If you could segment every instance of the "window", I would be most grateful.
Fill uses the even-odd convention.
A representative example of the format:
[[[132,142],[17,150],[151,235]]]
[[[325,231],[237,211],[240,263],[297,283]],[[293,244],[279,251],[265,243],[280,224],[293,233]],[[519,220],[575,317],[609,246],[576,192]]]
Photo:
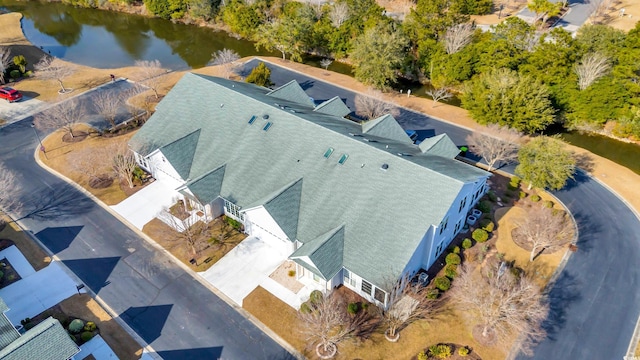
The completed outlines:
[[[439,234],[442,234],[444,230],[446,230],[448,223],[448,217],[441,222],[440,227]]]
[[[314,274],[313,275],[313,279],[314,281],[319,283],[321,279],[318,275]]]
[[[444,243],[442,243],[437,246],[436,251],[435,257],[437,258],[442,252]]]
[[[459,208],[459,212],[463,211],[462,210],[466,205],[466,199],[467,201],[466,197],[461,200]]]
[[[366,294],[371,295],[372,289],[372,284],[366,281],[367,280],[362,280],[361,287],[361,291]]]
[[[338,162],[339,164],[343,165],[346,161],[348,159],[349,155],[345,154],[343,154],[340,158]]]
[[[329,147],[325,152],[323,156],[328,159],[330,157],[334,150],[333,148]]]
[[[355,278],[353,278],[351,272],[346,269],[344,269],[343,272],[344,283],[349,285],[355,288],[356,285]]]
[[[225,213],[235,219],[242,222],[244,221],[244,216],[245,215],[240,212],[240,208],[236,205],[229,201],[225,200]]]
[[[456,225],[454,228],[454,234],[457,234],[461,227],[464,219],[461,219]]]
[[[385,303],[386,293],[380,289],[376,287],[374,293],[374,298],[378,301],[384,304]]]
[[[271,122],[267,122],[264,126],[263,129],[264,131],[268,131],[272,125],[272,123]]]
[[[249,125],[250,123],[250,125],[254,123],[257,118],[255,115],[253,116],[252,116],[248,122]]]

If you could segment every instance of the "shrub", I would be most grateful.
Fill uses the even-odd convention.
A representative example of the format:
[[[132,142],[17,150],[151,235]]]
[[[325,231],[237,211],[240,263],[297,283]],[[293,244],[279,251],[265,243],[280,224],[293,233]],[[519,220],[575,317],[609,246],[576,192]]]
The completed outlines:
[[[467,356],[469,353],[470,352],[468,348],[466,347],[460,347],[458,350],[458,354],[463,357]]]
[[[484,213],[489,213],[491,210],[491,206],[489,202],[487,201],[482,201],[478,204],[477,209]]]
[[[445,276],[448,278],[453,280],[457,275],[457,266],[452,264],[450,264],[445,267]]]
[[[323,298],[323,296],[322,292],[318,290],[315,290],[310,293],[310,297],[309,300],[312,304],[316,304],[320,302]]]
[[[13,281],[16,277],[16,275],[14,274],[10,274],[7,279],[10,281]]]
[[[290,277],[294,277],[296,275],[296,271],[294,270],[289,270],[288,272],[288,276]]]
[[[132,172],[132,175],[133,179],[138,179],[136,180],[142,181],[143,178],[146,172],[139,167],[137,165]]]
[[[350,315],[354,315],[358,313],[359,308],[357,303],[349,303],[347,307],[347,311]]]
[[[530,198],[531,201],[533,202],[537,202],[541,200],[540,196],[536,194],[537,195],[532,195]]]
[[[481,243],[487,241],[489,236],[488,235],[487,231],[483,229],[475,229],[472,234],[472,238],[476,241]]]
[[[524,199],[525,198],[527,194],[524,191],[520,191],[519,193],[519,197],[520,199]]]
[[[451,285],[451,281],[446,277],[437,277],[434,281],[435,286],[439,289],[443,291],[447,291],[450,287]]]
[[[70,323],[70,318],[66,315],[62,313],[56,313],[52,315],[51,316],[57,320],[65,327],[67,327]]]
[[[514,191],[518,189],[518,186],[513,184],[514,183],[509,183],[507,186],[507,190],[512,191]]]
[[[12,79],[16,79],[20,78],[21,74],[22,73],[18,70],[13,70],[11,71],[10,72],[10,76]]]
[[[236,230],[240,230],[242,227],[242,223],[234,219],[227,216],[225,216],[225,221]]]
[[[484,230],[488,232],[488,233],[492,233],[495,228],[495,224],[493,221],[489,220],[482,228]]]
[[[550,209],[553,208],[554,204],[553,201],[549,200],[545,201],[543,202],[545,203],[543,203],[545,207]]]
[[[0,278],[1,280],[4,276],[4,272],[0,271]]]
[[[510,178],[510,185],[512,185],[516,187],[520,185],[521,181],[520,177],[514,176]]]
[[[552,211],[552,215],[554,216],[561,215],[565,214],[564,210],[555,208],[553,208]]]
[[[513,192],[512,192],[508,190],[504,192],[504,198],[510,199],[511,198],[514,196]]]
[[[302,313],[307,314],[311,313],[311,308],[307,302],[303,302],[300,307],[299,311]]]
[[[487,194],[488,199],[492,202],[496,202],[497,200],[497,196],[493,191],[489,191]]]
[[[89,321],[85,324],[84,329],[85,331],[89,331],[90,332],[95,331],[97,327],[95,323],[91,321]]]
[[[75,319],[69,324],[68,329],[70,332],[75,334],[78,333],[83,330],[84,326],[84,322],[80,319]]]
[[[455,254],[459,254],[460,252],[461,251],[459,246],[456,246],[451,249],[451,253]]]
[[[448,265],[450,264],[457,265],[461,263],[461,259],[459,255],[455,253],[451,253],[447,255],[445,259],[445,263]]]
[[[82,341],[85,342],[86,342],[92,339],[93,337],[93,333],[88,331],[84,331],[86,332],[82,332],[81,337]]]
[[[439,289],[435,288],[436,289],[432,289],[428,290],[427,295],[426,294],[427,299],[432,299],[432,300],[436,299],[440,296],[440,292]]]
[[[462,248],[467,249],[471,248],[473,245],[473,244],[471,240],[472,239],[466,238],[462,241]]]
[[[20,321],[22,326],[26,325],[26,324],[31,322],[31,319],[28,317]]]
[[[445,344],[440,344],[436,345],[433,345],[429,347],[429,351],[431,355],[442,359],[450,357],[452,355],[450,346]]]
[[[428,360],[428,357],[424,351],[422,351],[417,355],[417,359],[420,360]]]

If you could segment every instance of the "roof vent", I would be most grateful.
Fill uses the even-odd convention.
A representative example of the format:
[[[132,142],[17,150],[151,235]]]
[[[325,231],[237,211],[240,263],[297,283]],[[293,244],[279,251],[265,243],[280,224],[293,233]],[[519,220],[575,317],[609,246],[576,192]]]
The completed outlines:
[[[384,162],[381,166],[381,169],[386,171],[389,167],[389,165],[385,163]]]
[[[349,136],[356,137],[361,137],[364,135],[352,133],[351,132],[347,134],[351,135]]]
[[[224,105],[224,103],[221,103],[220,106],[221,109]]]
[[[265,114],[261,117],[266,120],[269,119],[269,115],[267,114]]]
[[[291,109],[290,112],[295,113],[297,113],[297,111],[293,109]]]
[[[369,142],[377,142],[377,140],[370,139],[366,138],[363,138],[364,141]]]
[[[385,145],[385,148],[388,149],[389,147],[389,145]]]
[[[406,153],[397,153],[398,156],[402,156],[404,157],[408,156],[412,156],[412,154]]]

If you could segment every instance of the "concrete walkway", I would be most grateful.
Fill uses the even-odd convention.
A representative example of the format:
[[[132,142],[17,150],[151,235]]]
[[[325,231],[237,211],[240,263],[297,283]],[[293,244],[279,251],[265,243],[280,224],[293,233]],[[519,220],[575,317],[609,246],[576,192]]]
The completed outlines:
[[[0,298],[3,299],[10,309],[6,314],[9,320],[14,324],[19,324],[21,320],[27,317],[33,317],[73,295],[77,293],[76,282],[66,273],[58,262],[54,261],[45,268],[10,285],[0,290]]]
[[[256,237],[249,237],[242,242],[206,271],[199,273],[202,277],[230,298],[235,303],[241,306],[244,298],[262,283],[268,279],[270,274],[278,268],[288,257]],[[284,290],[288,291],[285,287]]]
[[[81,351],[73,358],[78,359],[84,359],[91,354],[97,360],[107,360],[111,359],[115,360],[119,359],[113,351],[100,335],[96,335],[96,336],[86,343],[80,346]]]
[[[110,207],[137,228],[141,230],[143,226],[154,218],[165,208],[169,207],[175,203],[179,197],[179,193],[175,189],[167,187],[160,181],[155,181],[118,204]]]

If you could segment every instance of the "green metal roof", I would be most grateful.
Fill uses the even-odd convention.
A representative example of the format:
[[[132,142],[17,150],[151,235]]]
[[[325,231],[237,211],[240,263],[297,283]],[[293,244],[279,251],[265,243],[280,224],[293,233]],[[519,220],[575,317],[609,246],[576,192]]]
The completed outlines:
[[[397,141],[401,143],[405,143],[412,144],[412,141],[395,119],[391,115],[387,114],[374,119],[367,121],[362,124],[362,133],[373,135],[384,138]]]
[[[309,97],[295,80],[291,80],[291,81],[274,90],[266,94],[270,96],[296,103],[300,105],[307,106],[316,106]]]
[[[72,340],[69,335],[59,322],[55,319],[50,317],[37,325],[31,329],[0,351],[0,360],[64,360],[69,359],[79,352],[80,350]]]
[[[379,129],[388,128],[394,133],[364,134],[362,125],[346,119],[318,112],[312,107],[281,99],[275,102],[268,89],[245,83],[189,73],[182,78],[157,106],[156,112],[136,134],[130,143],[160,148],[200,129],[200,134],[191,165],[190,178],[197,179],[224,165],[224,173],[219,192],[221,197],[233,202],[243,209],[273,199],[272,195],[303,178],[299,204],[290,203],[291,209],[299,208],[295,238],[304,244],[344,224],[344,247],[343,266],[373,282],[382,281],[390,274],[384,272],[407,263],[431,224],[439,224],[465,183],[487,177],[488,173],[454,159],[422,153],[419,147],[413,144],[392,117],[379,120]],[[329,146],[335,150],[328,159],[323,156]],[[346,154],[349,159],[342,165],[338,164],[338,159]],[[267,121],[274,125],[268,131],[262,130]],[[252,115],[258,117],[253,124],[247,124]],[[273,208],[287,208],[282,203]],[[389,241],[389,234],[393,234],[393,241]],[[388,168],[381,171],[383,163]],[[215,189],[206,194],[215,194]]]
[[[306,267],[326,281],[332,278],[342,269],[343,263],[344,237],[344,226],[342,226],[304,244],[293,253],[290,258],[304,266],[304,264],[312,265]]]
[[[440,134],[426,139],[418,145],[423,153],[451,158],[457,156],[460,152],[460,150],[446,134]]]
[[[201,203],[206,204],[211,202],[219,197],[225,171],[225,165],[218,167],[187,183],[186,185]]]
[[[348,115],[351,111],[337,95],[335,97],[326,101],[315,107],[314,111],[329,115],[341,117]]]

